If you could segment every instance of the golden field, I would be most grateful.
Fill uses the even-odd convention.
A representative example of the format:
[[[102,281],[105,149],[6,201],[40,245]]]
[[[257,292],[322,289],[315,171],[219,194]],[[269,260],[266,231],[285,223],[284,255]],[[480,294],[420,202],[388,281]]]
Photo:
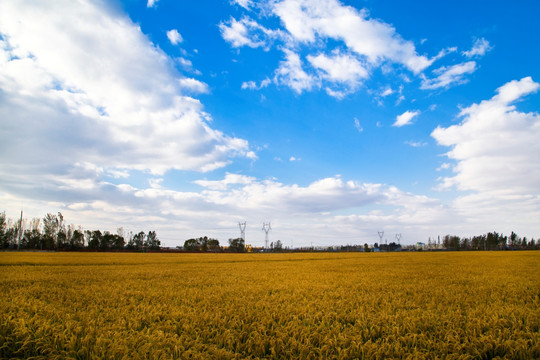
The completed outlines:
[[[262,358],[285,359],[536,359],[540,358],[540,251],[518,252],[370,253],[236,254],[41,253],[0,252],[0,358],[85,359],[249,359]]]

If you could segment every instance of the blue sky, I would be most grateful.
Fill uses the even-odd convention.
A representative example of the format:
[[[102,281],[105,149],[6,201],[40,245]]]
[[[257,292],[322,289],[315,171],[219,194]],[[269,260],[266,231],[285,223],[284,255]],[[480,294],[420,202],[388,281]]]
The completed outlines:
[[[213,236],[223,242],[239,235],[238,222],[247,221],[246,242],[258,246],[264,244],[263,222],[272,222],[271,238],[293,246],[373,243],[379,240],[376,232],[384,230],[390,242],[398,232],[406,244],[450,234],[468,236],[493,231],[540,237],[540,147],[539,86],[540,4],[535,1],[483,1],[431,2],[304,0],[249,1],[97,1],[0,1],[0,202],[7,215],[14,218],[22,208],[27,217],[41,217],[48,212],[62,212],[67,221],[91,229],[155,230],[166,246],[177,246],[190,237]]]

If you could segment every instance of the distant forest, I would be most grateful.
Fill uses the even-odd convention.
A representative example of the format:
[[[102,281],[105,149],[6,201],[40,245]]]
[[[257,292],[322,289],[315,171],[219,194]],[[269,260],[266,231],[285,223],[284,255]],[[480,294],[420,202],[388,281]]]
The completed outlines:
[[[495,232],[489,232],[488,234],[470,237],[465,237],[461,238],[458,236],[447,235],[443,238],[442,245],[444,249],[451,250],[532,250],[536,250],[540,249],[540,237],[536,242],[533,237],[529,240],[525,237],[521,238],[513,231],[509,237]]]
[[[29,221],[25,219],[19,219],[15,221],[6,218],[5,213],[0,213],[0,248],[5,249],[71,250],[81,250],[85,249],[106,251],[117,250],[161,250],[161,243],[155,231],[134,233],[130,232],[126,234],[123,228],[118,228],[116,235],[107,231],[93,230],[83,230],[80,226],[66,225],[63,216],[60,212],[56,214],[48,213],[43,219],[35,218]]]
[[[21,218],[16,220],[7,219],[5,213],[0,213],[0,249],[71,250],[116,251],[120,250],[137,251],[158,251],[163,249],[155,231],[133,233],[125,232],[123,228],[118,228],[116,234],[107,231],[93,230],[83,230],[81,226],[67,225],[61,212],[56,214],[48,213],[42,219],[36,218],[29,220]],[[385,244],[344,245],[338,246],[310,248],[284,248],[280,240],[272,243],[270,249],[253,248],[253,251],[275,252],[290,251],[362,251],[366,252],[377,251],[426,251],[449,250],[457,251],[470,250],[540,250],[540,240],[522,238],[513,232],[508,236],[494,232],[490,232],[486,234],[470,237],[461,237],[453,235],[447,235],[437,241],[429,239],[427,243],[419,242],[413,245],[403,246],[395,243]],[[229,246],[222,248],[218,240],[206,236],[187,240],[177,250],[193,252],[241,252],[252,251],[251,247],[246,245],[243,238],[229,239]]]

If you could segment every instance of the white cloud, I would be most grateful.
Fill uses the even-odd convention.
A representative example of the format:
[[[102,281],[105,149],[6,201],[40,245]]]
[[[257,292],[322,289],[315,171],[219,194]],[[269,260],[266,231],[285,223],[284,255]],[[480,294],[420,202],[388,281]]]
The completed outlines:
[[[366,79],[369,75],[365,67],[353,56],[346,54],[342,54],[338,51],[334,51],[332,55],[328,56],[324,54],[320,54],[316,56],[308,55],[307,59],[311,64],[314,67],[321,70],[320,75],[322,78],[332,83],[344,84],[349,92],[354,90],[359,86],[361,79]]]
[[[159,0],[147,0],[147,8],[150,8],[155,6]]]
[[[278,77],[276,84],[288,85],[297,93],[323,87],[329,95],[340,99],[357,90],[362,80],[369,79],[371,71],[379,67],[386,74],[393,73],[395,64],[403,66],[415,74],[419,74],[437,60],[456,49],[452,48],[446,49],[431,59],[417,53],[413,43],[402,38],[391,25],[375,19],[370,18],[367,11],[360,11],[337,0],[283,0],[258,3],[259,18],[266,18],[270,15],[277,16],[281,21],[282,27],[275,30],[268,29],[251,18],[245,17],[239,21],[233,18],[220,25],[222,37],[234,47],[261,47],[268,51],[271,43],[277,43],[279,49],[284,51],[285,58],[277,72],[287,71],[287,74],[297,74],[296,78],[303,81],[292,81]],[[298,58],[297,64],[304,61],[304,48],[308,53],[305,58],[312,67],[303,68],[302,73],[289,71],[292,59],[290,53],[294,53]],[[334,48],[326,49],[328,43],[338,43]],[[251,85],[247,82],[246,89]],[[296,64],[294,69],[300,69]]]
[[[183,42],[183,39],[180,33],[175,29],[173,29],[168,31],[167,30],[166,34],[171,44],[176,45]]]
[[[422,147],[427,145],[427,143],[426,142],[412,141],[407,141],[404,143],[412,147]]]
[[[416,110],[414,111],[407,111],[402,114],[397,116],[395,123],[391,126],[399,127],[410,124],[413,118],[414,118],[420,114],[420,111]]]
[[[234,3],[246,9],[249,9],[253,4],[252,5],[252,0],[232,0],[232,3]]]
[[[252,48],[256,48],[260,47],[266,50],[272,41],[277,38],[283,37],[282,31],[276,30],[271,30],[266,28],[255,21],[246,17],[243,18],[239,21],[231,17],[229,21],[220,23],[219,26],[223,39],[230,43],[232,47],[240,47],[247,46]]]
[[[191,78],[181,78],[183,79],[179,79],[179,81],[181,88],[189,92],[197,94],[205,93],[209,93],[209,89],[207,84],[195,79]]]
[[[381,92],[380,96],[382,97],[386,97],[394,93],[394,92],[391,87],[387,87]]]
[[[486,39],[482,38],[478,39],[476,39],[471,49],[467,51],[463,51],[462,54],[467,57],[471,58],[472,57],[480,57],[492,49],[492,47]]]
[[[458,64],[448,67],[442,67],[433,71],[438,76],[433,79],[429,79],[425,78],[422,82],[421,89],[437,89],[443,87],[449,87],[450,85],[463,83],[467,81],[464,77],[466,74],[470,74],[476,71],[476,62],[470,60],[469,62]]]
[[[451,48],[446,48],[442,50],[433,58],[431,59],[434,61],[438,60],[449,54],[457,51],[457,47],[449,47]]]
[[[358,132],[363,132],[363,127],[361,126],[360,121],[356,118],[354,118],[354,125]]]
[[[184,68],[191,69],[193,65],[191,61],[188,59],[184,59],[186,58],[178,57],[180,58],[176,58],[176,59]]]
[[[457,199],[455,205],[462,213],[487,224],[497,225],[509,232],[513,226],[530,230],[540,217],[540,163],[539,159],[540,149],[540,116],[536,113],[525,113],[517,111],[513,103],[528,94],[536,92],[540,86],[528,76],[518,81],[514,80],[497,89],[497,94],[490,99],[463,109],[460,114],[463,120],[460,124],[450,126],[446,128],[438,127],[431,133],[440,145],[452,147],[446,156],[458,163],[454,168],[455,176],[445,177],[441,185],[445,188],[455,187],[463,191],[472,191],[472,195],[465,195]]]
[[[248,82],[243,82],[241,86],[242,89],[247,89],[254,90],[258,89],[258,88],[257,84],[253,81],[246,81]]]
[[[289,159],[290,162],[301,161],[301,159],[294,156],[291,156]]]
[[[253,48],[265,46],[265,42],[259,39],[255,40],[250,37],[251,35],[248,29],[254,22],[244,18],[240,22],[233,18],[231,18],[228,24],[222,23],[219,25],[223,38],[231,44],[231,46],[236,47],[248,46]]]
[[[296,41],[303,43],[313,43],[319,38],[329,38],[343,41],[350,50],[373,64],[380,64],[383,60],[388,60],[402,64],[415,73],[418,73],[430,65],[432,61],[423,56],[418,55],[412,42],[404,40],[391,25],[369,18],[366,11],[359,11],[352,7],[344,5],[336,0],[287,0],[274,3],[273,10],[275,14],[279,16],[288,31]]]
[[[272,81],[266,77],[258,86],[256,82],[252,81],[243,82],[241,86],[242,89],[259,90],[263,88],[266,88]]]
[[[440,167],[436,169],[436,171],[440,171],[450,169],[451,165],[450,163],[442,163]]]
[[[276,70],[274,80],[278,84],[282,84],[289,87],[299,94],[306,90],[310,91],[313,87],[318,86],[318,80],[304,71],[301,60],[299,55],[287,49],[283,49],[287,58],[281,62],[279,68]]]
[[[5,40],[0,43],[0,89],[4,95],[0,99],[0,118],[6,119],[5,130],[0,135],[0,141],[8,149],[2,159],[2,176],[11,177],[11,172],[31,174],[53,172],[57,176],[68,170],[75,162],[95,164],[112,174],[121,174],[133,169],[155,173],[163,173],[171,169],[206,171],[224,166],[235,156],[253,157],[245,140],[231,137],[211,128],[208,123],[210,116],[204,112],[202,103],[186,94],[208,92],[207,85],[197,80],[184,77],[174,70],[171,59],[151,42],[129,18],[92,2],[60,2],[0,2],[0,32]]]
[[[252,183],[256,180],[255,178],[242,175],[238,174],[227,173],[223,180],[200,180],[194,181],[194,183],[206,188],[213,190],[226,190],[232,185],[248,185]]]

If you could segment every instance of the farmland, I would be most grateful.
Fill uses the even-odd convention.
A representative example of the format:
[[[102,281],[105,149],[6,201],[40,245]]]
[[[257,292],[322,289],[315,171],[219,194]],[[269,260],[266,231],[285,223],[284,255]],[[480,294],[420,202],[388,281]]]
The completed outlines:
[[[465,359],[540,359],[540,251],[523,252],[355,253],[249,254],[153,254],[131,253],[40,253],[0,252],[0,358],[34,358],[219,359],[268,358],[313,359],[382,359],[386,358]]]

